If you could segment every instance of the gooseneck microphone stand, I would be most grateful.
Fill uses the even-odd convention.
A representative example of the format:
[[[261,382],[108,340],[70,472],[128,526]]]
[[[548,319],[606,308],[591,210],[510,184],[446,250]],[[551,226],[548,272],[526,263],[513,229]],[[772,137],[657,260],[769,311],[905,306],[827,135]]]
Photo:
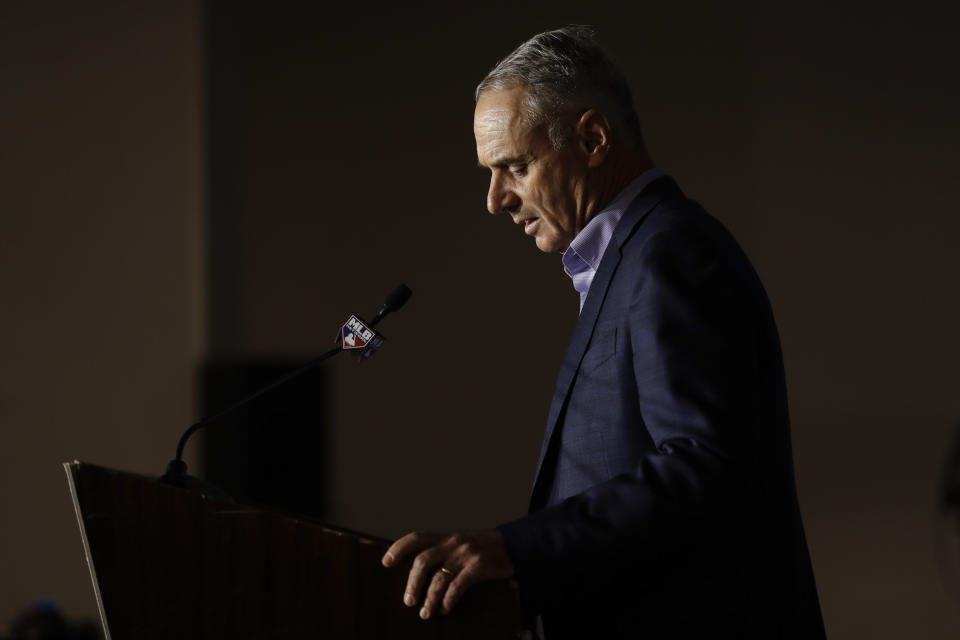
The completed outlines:
[[[187,474],[187,465],[182,459],[184,449],[189,438],[197,431],[218,421],[227,415],[267,393],[313,370],[327,360],[344,350],[342,344],[337,345],[312,361],[288,373],[260,388],[213,415],[204,418],[190,426],[183,434],[178,442],[175,458],[168,463],[165,474],[159,479],[162,483],[198,491],[208,496],[223,499],[230,499],[226,492],[200,479]],[[368,326],[373,327],[388,314],[399,310],[413,293],[405,284],[400,284],[391,291],[376,316]],[[342,339],[338,333],[337,343]],[[368,354],[361,353],[361,357]]]

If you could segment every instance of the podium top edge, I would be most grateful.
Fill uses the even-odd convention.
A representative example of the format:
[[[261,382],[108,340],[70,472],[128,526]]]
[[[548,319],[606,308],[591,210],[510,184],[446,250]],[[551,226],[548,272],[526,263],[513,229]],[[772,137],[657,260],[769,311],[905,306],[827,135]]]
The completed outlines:
[[[314,517],[263,504],[259,504],[247,501],[237,500],[233,506],[256,512],[292,519],[320,527],[328,533],[340,536],[349,536],[364,544],[381,545],[389,545],[393,541],[382,537],[359,531],[354,530]],[[74,459],[73,461],[62,463],[62,467],[75,482],[81,470],[91,471],[95,474],[119,477],[135,478],[144,482],[159,483],[159,476],[152,476],[140,473],[116,469]],[[165,485],[172,490],[193,492],[187,489]],[[201,499],[210,500],[207,496],[196,493]]]

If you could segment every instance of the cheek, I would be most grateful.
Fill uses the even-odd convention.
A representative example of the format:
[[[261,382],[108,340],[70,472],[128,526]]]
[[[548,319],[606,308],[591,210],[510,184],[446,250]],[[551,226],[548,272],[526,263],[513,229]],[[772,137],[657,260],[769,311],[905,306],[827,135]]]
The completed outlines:
[[[541,217],[548,222],[550,226],[557,229],[561,229],[566,227],[565,221],[568,216],[567,213],[570,209],[571,205],[569,196],[562,190],[555,188],[542,188],[538,194],[538,201]]]
[[[545,206],[550,208],[556,218],[569,208],[574,198],[573,190],[575,186],[572,175],[567,171],[565,166],[562,162],[556,160],[546,162],[542,165],[538,183],[540,200]]]
[[[562,203],[559,190],[555,186],[555,181],[545,177],[543,173],[551,174],[542,171],[539,176],[532,176],[527,185],[526,200],[531,207],[536,209],[539,216],[548,218],[552,221],[556,218],[558,209]]]

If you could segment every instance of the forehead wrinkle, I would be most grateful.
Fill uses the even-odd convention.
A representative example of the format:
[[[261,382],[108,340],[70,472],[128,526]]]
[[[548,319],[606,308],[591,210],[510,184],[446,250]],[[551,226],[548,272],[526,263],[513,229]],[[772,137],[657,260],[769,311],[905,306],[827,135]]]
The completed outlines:
[[[482,167],[495,166],[503,166],[517,160],[521,160],[529,155],[524,147],[522,128],[517,126],[515,114],[511,109],[491,108],[479,113],[475,125],[475,135],[477,143],[478,157],[478,165]]]

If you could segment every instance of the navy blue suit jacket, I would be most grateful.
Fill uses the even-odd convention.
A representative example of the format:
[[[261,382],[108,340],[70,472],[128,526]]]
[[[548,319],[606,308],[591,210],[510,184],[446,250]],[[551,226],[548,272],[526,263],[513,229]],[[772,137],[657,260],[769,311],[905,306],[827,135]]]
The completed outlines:
[[[637,196],[619,223],[598,268],[561,369],[550,412],[528,516],[500,527],[528,610],[542,614],[547,638],[639,637],[648,638],[823,638],[824,632],[795,491],[783,366],[778,337],[768,299],[749,261],[730,234],[695,202],[685,198],[671,178],[660,178]]]

